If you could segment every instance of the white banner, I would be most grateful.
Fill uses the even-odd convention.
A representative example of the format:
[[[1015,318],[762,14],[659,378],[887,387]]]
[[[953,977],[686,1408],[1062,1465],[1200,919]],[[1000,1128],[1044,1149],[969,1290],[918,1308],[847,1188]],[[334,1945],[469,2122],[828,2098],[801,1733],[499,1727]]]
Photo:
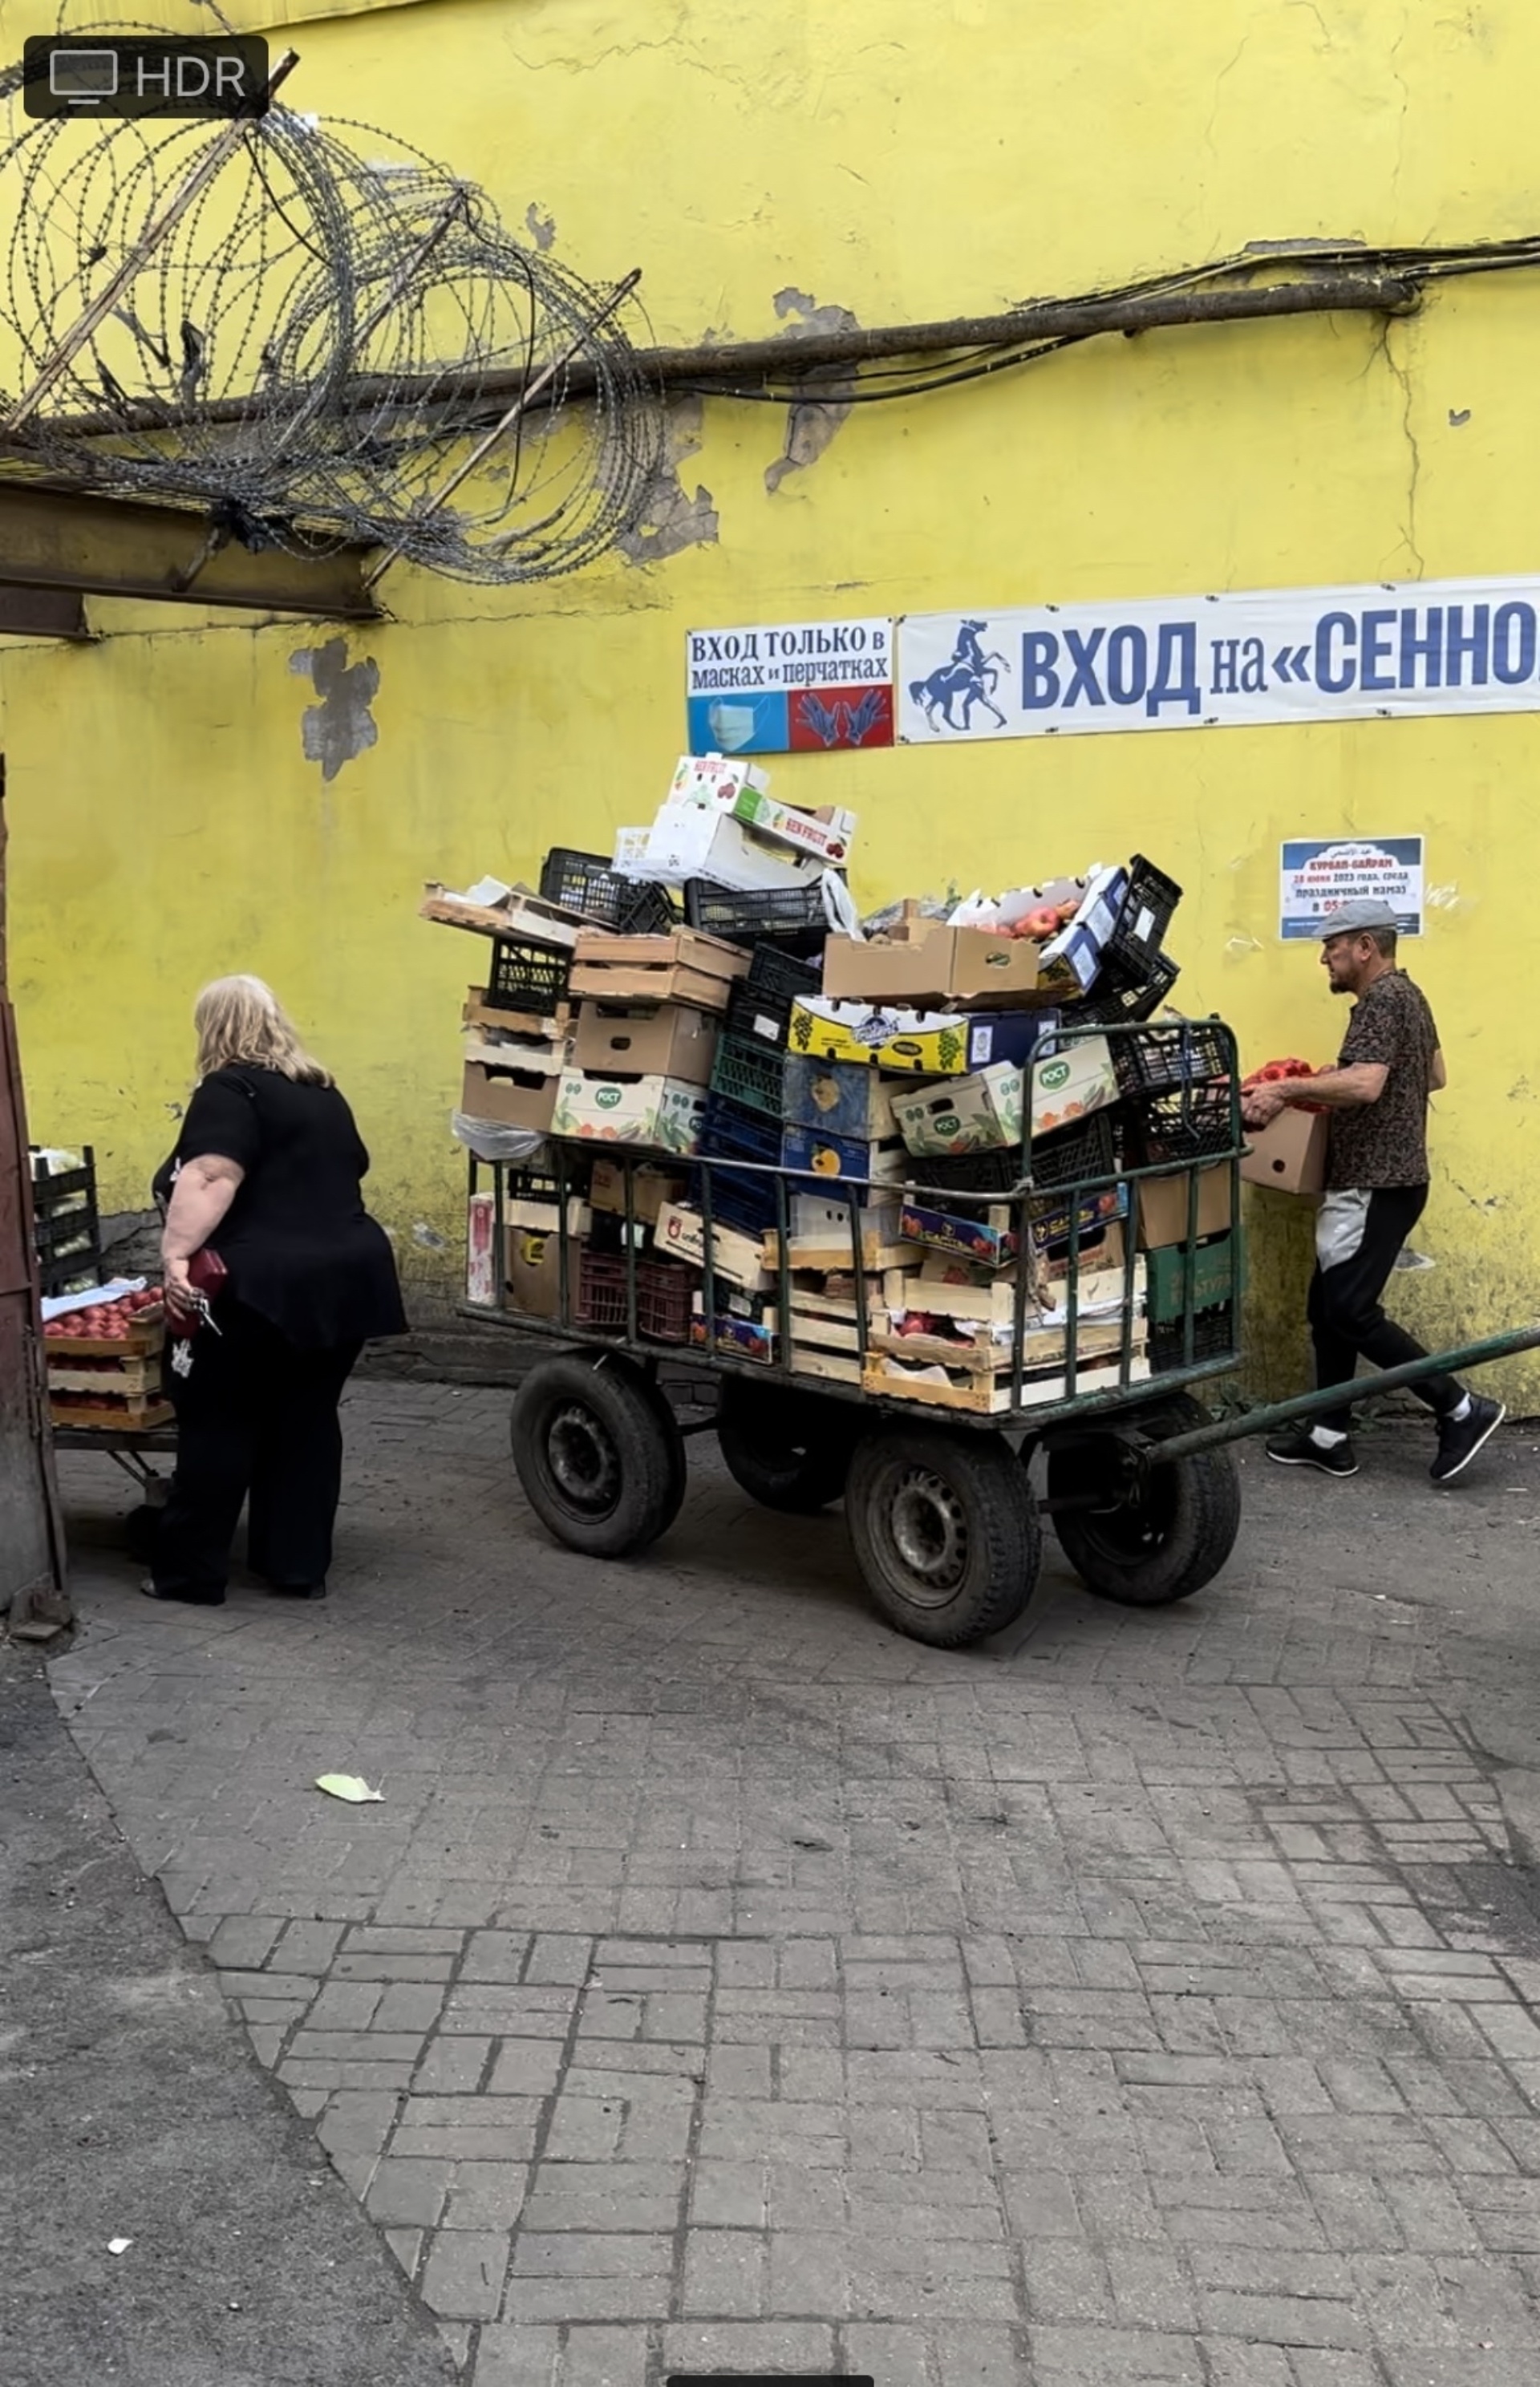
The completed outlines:
[[[903,742],[939,742],[1013,737],[1540,710],[1540,577],[1249,592],[903,617],[898,625],[899,736]]]

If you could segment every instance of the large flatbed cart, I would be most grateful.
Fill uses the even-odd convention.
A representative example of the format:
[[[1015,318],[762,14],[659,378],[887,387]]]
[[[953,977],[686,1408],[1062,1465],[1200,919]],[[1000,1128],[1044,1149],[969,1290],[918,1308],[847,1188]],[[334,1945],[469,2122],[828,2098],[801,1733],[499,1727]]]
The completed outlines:
[[[832,1322],[805,1294],[792,1219],[808,1178],[769,1163],[697,1157],[687,1165],[701,1224],[693,1295],[642,1248],[644,1175],[668,1156],[613,1144],[599,1148],[623,1189],[614,1214],[621,1251],[598,1268],[590,1246],[592,1146],[550,1141],[540,1174],[472,1160],[473,1195],[490,1167],[499,1297],[464,1311],[562,1346],[534,1364],[516,1395],[511,1428],[517,1474],[538,1518],[568,1547],[610,1559],[640,1554],[675,1522],[687,1487],[686,1439],[711,1430],[743,1490],[772,1510],[812,1514],[841,1499],[860,1571],[878,1610],[902,1633],[939,1647],[961,1647],[1006,1627],[1028,1605],[1040,1570],[1043,1514],[1089,1592],[1115,1602],[1156,1608],[1210,1584],[1231,1557],[1241,1523],[1241,1486],[1231,1444],[1341,1403],[1340,1386],[1217,1421],[1200,1396],[1238,1366],[1243,1264],[1239,1195],[1243,1141],[1233,1041],[1218,1022],[1203,1023],[1226,1046],[1223,1074],[1198,1087],[1180,1077],[1155,1103],[1157,1130],[1116,1168],[1093,1133],[1026,1147],[1005,1190],[948,1189],[944,1206],[1016,1252],[1003,1346],[969,1357],[928,1338],[888,1332],[865,1219],[868,1197],[895,1191],[867,1180],[819,1182],[821,1198],[843,1206],[853,1318]],[[774,1288],[763,1304],[771,1333],[744,1328],[719,1265],[726,1212],[740,1241],[745,1188],[776,1220],[763,1245]],[[511,1221],[552,1220],[554,1297],[520,1308],[501,1261]],[[1356,1396],[1398,1388],[1448,1366],[1474,1367],[1540,1345],[1540,1329],[1526,1328],[1356,1382]],[[702,1398],[683,1422],[660,1383],[660,1370],[700,1378]],[[910,1176],[900,1188],[905,1227],[940,1197]],[[1155,1219],[1175,1201],[1182,1225],[1175,1239],[1155,1243]],[[1045,1489],[1036,1495],[1029,1467],[1041,1453]],[[934,1359],[931,1382],[901,1377]],[[1106,1228],[1119,1225],[1109,1269]]]
[[[904,1182],[818,1179],[767,1162],[669,1156],[615,1143],[598,1147],[624,1189],[612,1219],[618,1253],[596,1256],[590,1243],[593,1145],[550,1141],[543,1176],[473,1160],[473,1194],[490,1166],[499,1299],[465,1309],[564,1346],[536,1363],[518,1392],[512,1421],[514,1462],[536,1513],[570,1547],[610,1558],[640,1553],[673,1523],[686,1489],[685,1437],[710,1428],[739,1485],[770,1509],[808,1513],[843,1498],[859,1567],[879,1610],[901,1631],[939,1646],[961,1646],[1005,1627],[1029,1600],[1039,1572],[1042,1511],[1091,1590],[1133,1605],[1160,1605],[1196,1591],[1225,1566],[1240,1526],[1240,1483],[1229,1450],[1203,1448],[1164,1468],[1151,1463],[1166,1441],[1212,1423],[1197,1392],[1236,1367],[1242,1276],[1238,1168],[1243,1148],[1233,1041],[1218,1022],[1205,1022],[1205,1083],[1177,1030],[1168,1092],[1155,1095],[1157,1131],[1119,1168],[1107,1120],[1025,1147],[992,1187],[986,1164],[939,1171],[908,1162]],[[1015,1257],[972,1298],[973,1341],[891,1329],[889,1267],[916,1257],[910,1228],[935,1235],[937,1212],[964,1224],[956,1243]],[[647,1167],[661,1161],[688,1174],[700,1226],[693,1275],[641,1249]],[[548,1316],[517,1306],[501,1262],[511,1227],[546,1216],[558,1259]],[[749,1324],[724,1270],[757,1215],[770,1290]],[[660,1367],[697,1373],[715,1414],[681,1426],[658,1381]],[[814,1194],[839,1221],[827,1253],[796,1233],[797,1204]],[[870,1203],[899,1201],[904,1235],[897,1254],[873,1246]],[[846,1300],[809,1292],[809,1261],[845,1273]],[[1177,1203],[1180,1221],[1156,1249],[1140,1249],[1141,1228]],[[1034,1496],[1028,1462],[1046,1455],[1046,1490]]]

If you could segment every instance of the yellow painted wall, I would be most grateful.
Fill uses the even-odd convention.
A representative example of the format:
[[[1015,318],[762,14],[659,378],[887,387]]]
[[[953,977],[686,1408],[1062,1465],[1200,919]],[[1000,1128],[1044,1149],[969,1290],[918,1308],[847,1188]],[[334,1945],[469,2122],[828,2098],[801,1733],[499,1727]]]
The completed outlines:
[[[36,1134],[99,1145],[114,1201],[137,1202],[188,1077],[187,1004],[207,974],[248,966],[269,975],[343,1077],[376,1154],[376,1205],[399,1237],[454,1235],[462,1179],[446,1125],[458,1075],[457,1009],[475,948],[413,917],[423,878],[529,874],[553,840],[595,847],[656,805],[683,738],[683,633],[714,624],[1540,569],[1539,275],[1450,286],[1410,323],[1343,317],[1104,341],[991,384],[855,413],[820,461],[766,493],[785,420],[776,409],[709,401],[683,485],[710,491],[721,538],[644,570],[625,563],[524,595],[392,575],[393,621],[348,641],[379,665],[378,742],[326,786],[300,745],[311,689],[290,658],[335,632],[110,604],[91,609],[105,643],[86,652],[10,646],[0,665],[10,786],[14,963]],[[556,220],[557,255],[597,282],[637,264],[660,340],[779,330],[775,294],[790,288],[874,322],[946,315],[1122,281],[1270,238],[1359,235],[1379,243],[1511,235],[1529,230],[1539,19],[1518,0],[1434,13],[1392,0],[1195,0],[1180,12],[1128,0],[1074,12],[1044,0],[427,0],[297,24],[295,104],[379,122],[484,181],[514,225],[532,204]],[[1395,1280],[1400,1313],[1432,1339],[1528,1316],[1540,1243],[1536,1058],[1528,992],[1540,858],[1540,716],[1033,740],[773,762],[779,792],[860,811],[860,895],[1034,877],[1142,848],[1189,888],[1173,938],[1190,1008],[1220,1008],[1252,1053],[1329,1053],[1342,1024],[1307,950],[1276,941],[1278,843],[1287,835],[1423,834],[1437,904],[1410,964],[1438,1011],[1453,1082],[1435,1108],[1435,1196],[1417,1244],[1437,1267]],[[1299,1371],[1300,1220],[1273,1196],[1254,1216],[1260,1380],[1281,1393]],[[1508,1370],[1503,1388],[1540,1411],[1540,1368]],[[0,8],[9,48],[52,11]]]

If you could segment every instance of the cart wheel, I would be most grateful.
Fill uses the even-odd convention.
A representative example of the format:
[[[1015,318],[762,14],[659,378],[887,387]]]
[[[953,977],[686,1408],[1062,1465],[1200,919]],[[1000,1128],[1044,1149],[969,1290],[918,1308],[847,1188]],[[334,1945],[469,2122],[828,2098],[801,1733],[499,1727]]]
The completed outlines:
[[[524,1493],[542,1522],[566,1546],[594,1556],[619,1557],[637,1553],[654,1542],[675,1522],[688,1480],[683,1443],[670,1406],[658,1387],[620,1354],[566,1354],[537,1363],[516,1394],[511,1427],[514,1462]]]
[[[1023,1610],[1035,1586],[1041,1558],[1041,1526],[1027,1473],[1001,1436],[943,1428],[885,1427],[867,1433],[855,1448],[846,1492],[846,1511],[856,1556],[868,1588],[886,1620],[908,1636],[942,1648],[964,1647],[1004,1627]]]
[[[1049,1449],[1047,1467],[1048,1497],[1052,1500],[1105,1495],[1108,1505],[1052,1510],[1055,1532],[1066,1556],[1092,1594],[1127,1605],[1152,1607],[1172,1603],[1205,1587],[1224,1567],[1235,1546],[1241,1521],[1241,1485],[1231,1452],[1220,1446],[1136,1474],[1124,1444],[1109,1433]],[[1141,1427],[1151,1441],[1212,1422],[1205,1409],[1188,1396],[1176,1396]]]
[[[739,1486],[761,1505],[786,1513],[813,1515],[843,1497],[856,1435],[858,1414],[850,1404],[772,1386],[763,1386],[728,1377],[721,1383],[717,1427],[719,1446],[727,1468]]]

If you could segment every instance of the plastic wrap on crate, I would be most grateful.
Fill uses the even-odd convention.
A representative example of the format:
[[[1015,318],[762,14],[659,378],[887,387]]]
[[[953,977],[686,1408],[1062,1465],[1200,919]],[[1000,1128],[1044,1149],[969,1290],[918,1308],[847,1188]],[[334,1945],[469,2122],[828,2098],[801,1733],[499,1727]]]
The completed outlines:
[[[545,1151],[547,1137],[538,1131],[502,1126],[471,1118],[457,1110],[451,1116],[451,1128],[456,1140],[476,1158],[489,1165],[519,1165],[530,1163]]]
[[[44,1323],[85,1309],[106,1306],[147,1288],[147,1279],[140,1277],[132,1279],[115,1279],[111,1282],[79,1292],[44,1298],[40,1305],[42,1320]]]

